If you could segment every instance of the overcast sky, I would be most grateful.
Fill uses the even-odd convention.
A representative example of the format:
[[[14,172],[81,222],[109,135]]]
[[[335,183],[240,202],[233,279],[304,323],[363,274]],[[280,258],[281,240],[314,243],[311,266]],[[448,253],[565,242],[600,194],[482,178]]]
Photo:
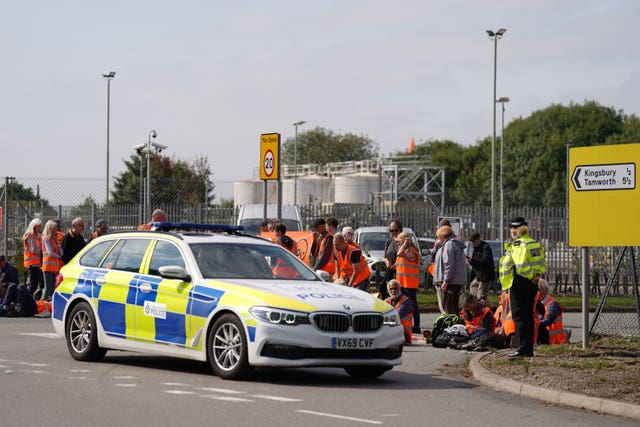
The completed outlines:
[[[640,113],[640,0],[437,1],[317,0],[213,1],[66,1],[0,0],[0,34],[2,58],[0,110],[1,176],[30,177],[106,177],[106,116],[107,84],[100,74],[115,70],[116,77],[111,83],[110,176],[120,174],[135,145],[146,142],[151,129],[158,131],[156,141],[169,147],[168,154],[187,161],[207,155],[215,181],[232,181],[253,178],[259,162],[259,134],[279,131],[283,141],[294,135],[293,121],[306,120],[300,131],[319,126],[341,133],[363,134],[378,142],[382,155],[406,148],[412,136],[418,142],[431,139],[450,139],[467,146],[492,134],[493,46],[485,30],[508,29],[498,44],[497,96],[510,96],[505,115],[506,122],[552,105],[591,100],[635,114]]]

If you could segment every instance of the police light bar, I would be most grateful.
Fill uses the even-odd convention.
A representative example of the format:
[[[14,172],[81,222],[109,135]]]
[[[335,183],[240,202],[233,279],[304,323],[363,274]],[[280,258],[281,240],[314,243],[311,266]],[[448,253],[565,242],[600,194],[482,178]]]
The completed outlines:
[[[204,231],[228,232],[231,233],[244,230],[244,226],[223,224],[210,224],[188,223],[160,222],[151,222],[151,230],[162,231],[169,231],[174,230],[191,231],[195,230]]]

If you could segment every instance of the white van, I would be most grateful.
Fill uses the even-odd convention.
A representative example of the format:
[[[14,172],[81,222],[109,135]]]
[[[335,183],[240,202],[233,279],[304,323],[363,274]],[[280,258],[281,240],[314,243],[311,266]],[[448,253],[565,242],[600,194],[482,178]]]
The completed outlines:
[[[249,234],[255,235],[259,234],[260,225],[264,220],[264,204],[246,204],[240,207],[237,221],[237,225],[241,225],[245,227],[245,232]],[[282,205],[280,221],[286,226],[288,231],[303,231],[303,222],[301,212],[299,206],[289,205]],[[267,204],[267,220],[277,217],[277,204]]]

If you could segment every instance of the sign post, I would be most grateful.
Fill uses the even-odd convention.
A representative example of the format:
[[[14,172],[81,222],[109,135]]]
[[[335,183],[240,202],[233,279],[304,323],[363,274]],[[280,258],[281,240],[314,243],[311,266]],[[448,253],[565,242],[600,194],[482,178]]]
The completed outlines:
[[[582,246],[582,272],[583,348],[589,347],[589,246],[640,246],[640,227],[634,226],[640,218],[640,189],[637,185],[636,165],[640,160],[640,144],[623,144],[570,148],[569,153],[569,219],[569,246]],[[630,224],[622,230],[621,224]]]
[[[268,133],[260,135],[260,179],[264,181],[264,219],[267,219],[267,180],[277,180],[277,217],[281,219],[281,197],[280,166],[279,156],[280,148],[280,133]]]

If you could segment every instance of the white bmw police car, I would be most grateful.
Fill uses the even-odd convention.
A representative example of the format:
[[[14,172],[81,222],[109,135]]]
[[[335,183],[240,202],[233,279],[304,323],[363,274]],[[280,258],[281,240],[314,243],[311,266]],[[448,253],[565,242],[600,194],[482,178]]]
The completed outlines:
[[[321,281],[316,274],[288,251],[263,239],[241,235],[236,226],[162,223],[154,223],[156,230],[114,233],[95,239],[61,270],[62,279],[53,296],[53,324],[57,333],[65,338],[70,355],[77,360],[97,361],[111,349],[159,354],[209,362],[214,372],[223,379],[240,379],[250,375],[254,366],[292,367],[319,366],[343,367],[351,376],[359,378],[376,378],[400,363],[404,340],[403,330],[396,311],[386,303],[362,291]]]

